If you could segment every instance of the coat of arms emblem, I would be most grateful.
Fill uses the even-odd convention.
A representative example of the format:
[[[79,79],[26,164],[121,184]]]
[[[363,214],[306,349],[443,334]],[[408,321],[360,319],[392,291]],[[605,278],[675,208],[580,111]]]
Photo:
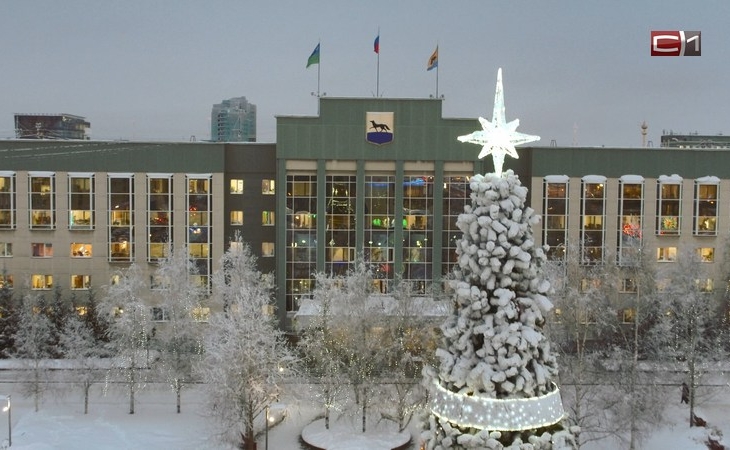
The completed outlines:
[[[367,112],[365,125],[366,131],[366,141],[378,145],[386,144],[392,142],[393,138],[394,122],[394,112]]]

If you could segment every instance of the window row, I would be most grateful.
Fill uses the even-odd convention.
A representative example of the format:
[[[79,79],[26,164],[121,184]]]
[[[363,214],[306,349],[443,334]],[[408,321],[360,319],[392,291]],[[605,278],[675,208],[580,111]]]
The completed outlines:
[[[630,265],[636,261],[643,239],[643,233],[646,227],[645,184],[643,176],[625,175],[618,179],[616,246],[617,264]],[[581,261],[585,264],[599,264],[604,262],[607,236],[606,218],[607,210],[606,186],[607,178],[602,176],[587,176],[582,178],[579,216]],[[549,246],[548,256],[552,259],[559,259],[565,256],[569,220],[571,216],[568,197],[569,181],[568,176],[549,176],[544,178],[543,191],[543,208],[544,213],[543,242]],[[676,175],[658,177],[656,188],[656,204],[654,210],[654,233],[659,236],[677,236],[681,234],[683,215],[682,209],[683,179]],[[719,179],[715,177],[704,177],[695,180],[692,207],[692,235],[697,236],[716,236],[718,231]]]
[[[229,185],[229,193],[235,195],[244,194],[244,179],[231,179]],[[271,179],[264,179],[261,183],[261,195],[275,195],[275,180]]]

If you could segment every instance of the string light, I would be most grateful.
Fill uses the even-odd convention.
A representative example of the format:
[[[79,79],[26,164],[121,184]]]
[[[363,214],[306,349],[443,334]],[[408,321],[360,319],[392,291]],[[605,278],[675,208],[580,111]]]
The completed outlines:
[[[444,420],[460,426],[493,431],[518,431],[534,429],[553,425],[561,421],[565,415],[559,389],[554,383],[554,390],[544,395],[530,398],[502,399],[489,398],[477,395],[465,395],[452,392],[442,387],[436,379],[431,392],[430,408],[433,414]]]

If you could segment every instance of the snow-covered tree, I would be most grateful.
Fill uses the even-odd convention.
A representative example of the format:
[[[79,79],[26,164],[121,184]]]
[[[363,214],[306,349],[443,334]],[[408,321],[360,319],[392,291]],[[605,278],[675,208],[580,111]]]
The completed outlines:
[[[457,248],[459,264],[451,281],[453,310],[442,326],[443,339],[436,353],[440,361],[438,369],[424,370],[425,380],[431,390],[430,413],[423,436],[428,450],[460,448],[484,449],[521,448],[527,443],[536,449],[553,449],[574,448],[574,434],[562,425],[563,409],[557,384],[558,370],[556,359],[543,332],[545,317],[553,306],[547,296],[551,286],[541,270],[546,258],[544,249],[535,245],[532,229],[539,219],[531,208],[525,206],[527,190],[510,170],[500,175],[475,175],[471,180],[471,202],[456,222],[463,234]]]
[[[12,357],[14,350],[14,341],[13,337],[17,330],[20,311],[19,301],[14,297],[13,292],[8,283],[3,283],[0,287],[0,358],[7,358]],[[5,270],[3,270],[3,280],[7,280],[8,276]]]
[[[188,257],[188,249],[184,247],[169,251],[169,257],[162,261],[155,272],[155,276],[161,287],[159,292],[161,299],[158,304],[164,321],[156,330],[155,342],[160,358],[157,364],[163,376],[176,396],[176,412],[181,413],[181,392],[191,383],[193,376],[193,365],[201,355],[202,347],[200,323],[194,319],[195,309],[200,307],[204,292],[200,285],[193,282],[190,276],[198,272],[195,265]]]
[[[382,324],[381,340],[385,359],[382,371],[385,375],[381,380],[386,400],[381,402],[381,416],[397,423],[400,431],[405,431],[416,413],[422,411],[428,397],[428,393],[421,380],[420,373],[423,366],[436,364],[434,352],[437,336],[432,314],[436,313],[434,299],[422,297],[416,297],[409,282],[398,280],[392,294],[392,298],[385,299],[386,317]]]
[[[91,286],[86,293],[86,298],[82,299],[78,299],[74,303],[74,308],[81,308],[84,312],[80,317],[92,332],[95,341],[102,352],[102,356],[109,356],[106,351],[109,338],[109,317],[99,313],[99,303],[96,292]]]
[[[14,357],[19,359],[28,367],[30,376],[23,381],[22,390],[25,395],[33,398],[35,411],[37,412],[47,387],[47,367],[43,366],[44,361],[52,357],[54,351],[53,347],[55,336],[52,324],[46,313],[46,305],[41,296],[28,293],[24,296],[20,311],[19,320],[20,325],[13,336],[15,347]]]
[[[687,373],[689,413],[688,421],[690,426],[694,426],[696,391],[700,379],[710,362],[717,359],[718,355],[715,336],[718,330],[717,306],[707,283],[707,276],[703,269],[703,263],[696,250],[687,248],[682,250],[673,264],[665,264],[659,276],[663,280],[667,280],[659,298],[662,311],[661,322],[655,329],[655,340],[660,340],[662,353],[668,361],[673,361],[682,366],[677,368]]]
[[[342,288],[344,284],[341,276],[333,276],[320,272],[315,274],[315,288],[313,292],[313,298],[318,299],[310,305],[301,306],[318,308],[311,321],[301,332],[299,347],[303,356],[303,366],[308,376],[313,380],[312,387],[317,390],[316,396],[322,404],[324,412],[325,429],[329,429],[331,410],[341,407],[344,402],[342,397],[345,389],[344,377],[343,342],[341,338],[342,329],[338,325],[336,311],[336,302],[342,295]]]
[[[613,420],[612,413],[623,400],[620,396],[616,396],[612,389],[606,389],[607,377],[604,361],[610,353],[610,347],[617,316],[616,303],[616,266],[605,264],[586,265],[582,263],[579,248],[568,244],[564,257],[559,260],[550,260],[544,269],[554,289],[552,296],[555,307],[552,320],[548,322],[547,332],[558,354],[561,378],[561,393],[568,412],[568,422],[580,427],[581,431],[576,438],[576,449],[589,442],[619,436],[624,432],[622,425]]]
[[[64,357],[72,362],[72,382],[82,389],[84,401],[84,414],[88,413],[90,391],[93,385],[103,380],[103,372],[99,366],[100,357],[106,352],[96,339],[93,332],[88,323],[76,314],[67,317],[64,328],[59,340],[60,347]]]
[[[116,377],[120,383],[126,386],[129,394],[129,414],[135,414],[135,394],[144,387],[147,364],[146,354],[150,330],[150,324],[148,308],[143,299],[142,295],[147,289],[146,278],[141,268],[133,263],[127,270],[119,272],[119,281],[108,288],[107,295],[99,306],[99,312],[104,320],[109,322],[108,334],[110,351],[113,361],[110,375]]]
[[[238,237],[220,260],[220,269],[213,274],[214,301],[226,306],[226,311],[212,314],[204,340],[204,357],[196,367],[201,379],[206,383],[208,410],[220,430],[222,439],[235,439],[247,450],[255,449],[255,421],[280,394],[283,388],[283,381],[295,371],[298,359],[286,342],[284,334],[279,328],[273,309],[272,298],[273,278],[269,275],[261,274],[256,268],[256,260],[249,247]]]
[[[52,335],[51,339],[52,347],[52,358],[61,358],[63,354],[60,343],[60,339],[69,316],[73,313],[72,304],[68,300],[63,297],[61,288],[57,285],[54,289],[52,298],[45,311],[52,325]]]

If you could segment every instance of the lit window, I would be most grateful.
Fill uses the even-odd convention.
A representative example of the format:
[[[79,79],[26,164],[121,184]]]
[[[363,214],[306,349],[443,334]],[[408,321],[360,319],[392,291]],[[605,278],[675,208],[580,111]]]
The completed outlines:
[[[8,274],[2,273],[0,273],[0,289],[5,288],[12,289],[13,287],[13,276]]]
[[[697,250],[698,256],[701,261],[706,263],[710,263],[714,262],[714,251],[715,249],[711,247],[707,247],[709,248],[698,248]]]
[[[605,188],[606,178],[602,176],[588,176],[583,178],[582,183],[581,220],[582,219],[580,237],[581,264],[602,264],[604,261],[604,248],[606,231],[605,226],[606,207],[605,202]]]
[[[88,243],[72,243],[70,246],[70,252],[71,257],[92,257],[92,244]]]
[[[91,287],[90,279],[90,275],[71,275],[70,286],[71,290],[87,290]]]
[[[192,316],[195,321],[202,322],[208,322],[210,317],[210,308],[206,307],[197,307],[192,309]]]
[[[262,194],[265,195],[274,195],[275,193],[275,180],[271,179],[264,179],[266,180],[262,180]]]
[[[36,274],[32,274],[31,277],[31,290],[48,290],[52,289],[53,285],[53,275]]]
[[[657,262],[675,262],[677,254],[677,247],[662,247],[657,249]]]
[[[658,181],[658,192],[656,218],[656,234],[661,235],[679,235],[681,226],[681,215],[682,179],[675,175],[671,177],[661,176]]]
[[[230,214],[230,224],[233,225],[243,225],[243,211],[231,211]]]
[[[695,235],[713,236],[717,235],[718,200],[719,180],[714,177],[706,177],[695,181],[694,230]]]
[[[53,250],[52,243],[31,243],[32,251],[32,257],[44,258],[48,258],[53,257]]]
[[[73,230],[84,229],[94,229],[94,174],[69,173],[68,178],[69,224],[69,229]]]
[[[32,173],[29,173],[29,213],[30,229],[51,229],[55,228],[55,174],[43,173]]]
[[[119,284],[121,280],[121,275],[119,274],[115,274],[111,276],[110,281],[110,285],[114,286]]]
[[[78,316],[86,316],[88,313],[89,312],[87,307],[85,306],[75,306],[75,310]]]
[[[233,194],[243,194],[244,188],[244,180],[242,179],[231,179],[230,182],[230,193]]]
[[[568,190],[568,176],[550,176],[545,178],[543,187],[544,195],[544,217],[543,244],[550,246],[547,255],[549,259],[562,259],[565,255],[565,244],[567,240],[568,204],[567,194]]]
[[[273,257],[274,255],[274,243],[272,242],[262,242],[262,257]]]
[[[635,319],[636,315],[636,311],[632,308],[627,308],[622,310],[621,311],[621,318],[623,323],[633,323]]]
[[[0,242],[0,257],[11,257],[13,256],[12,247],[12,243]]]
[[[14,229],[16,225],[15,204],[16,200],[15,193],[15,172],[0,172],[0,229]]]
[[[274,215],[274,211],[263,211],[262,214],[262,225],[267,226],[271,226],[275,225]]]

